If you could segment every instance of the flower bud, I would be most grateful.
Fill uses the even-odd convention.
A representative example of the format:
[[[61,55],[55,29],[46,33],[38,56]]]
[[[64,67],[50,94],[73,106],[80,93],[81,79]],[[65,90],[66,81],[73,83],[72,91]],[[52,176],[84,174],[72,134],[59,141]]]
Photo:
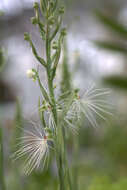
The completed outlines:
[[[25,32],[24,35],[24,40],[29,41],[30,41],[30,35],[29,34]]]
[[[74,98],[79,99],[80,99],[79,92],[80,90],[78,88],[74,90],[74,94],[75,92],[74,97]]]
[[[64,14],[65,10],[64,6],[62,6],[61,8],[60,6],[59,12],[60,14]]]
[[[51,16],[51,18],[50,16],[48,20],[50,25],[53,25],[55,22],[55,20],[53,16]]]
[[[66,28],[63,28],[61,31],[61,35],[66,36],[67,35]]]
[[[38,9],[39,7],[39,5],[36,1],[33,6],[35,8],[33,9]]]
[[[77,93],[81,90],[78,88],[77,88],[73,91],[76,93]]]
[[[35,73],[32,69],[28,69],[30,70],[27,70],[27,74],[28,78],[33,78],[35,75]]]
[[[32,17],[31,20],[32,24],[35,25],[39,22],[38,21],[36,17]]]
[[[52,48],[56,50],[57,48],[58,50],[58,46],[57,42],[54,41],[52,47]]]

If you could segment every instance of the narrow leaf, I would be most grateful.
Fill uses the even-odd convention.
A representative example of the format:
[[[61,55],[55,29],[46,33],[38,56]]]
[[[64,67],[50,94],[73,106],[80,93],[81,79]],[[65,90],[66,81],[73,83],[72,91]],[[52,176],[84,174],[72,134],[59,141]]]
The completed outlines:
[[[110,29],[117,34],[121,35],[121,37],[127,38],[127,28],[116,20],[112,18],[111,18],[108,16],[104,15],[104,14],[99,12],[98,10],[96,13],[97,18],[106,26]]]
[[[123,90],[127,90],[127,77],[117,76],[109,76],[111,77],[107,77],[103,79],[104,83],[105,83],[112,86],[112,87],[117,88]]]
[[[125,54],[127,54],[127,47],[125,47],[125,46],[120,44],[120,43],[113,42],[99,41],[94,41],[94,44],[100,48],[110,51],[119,52]]]

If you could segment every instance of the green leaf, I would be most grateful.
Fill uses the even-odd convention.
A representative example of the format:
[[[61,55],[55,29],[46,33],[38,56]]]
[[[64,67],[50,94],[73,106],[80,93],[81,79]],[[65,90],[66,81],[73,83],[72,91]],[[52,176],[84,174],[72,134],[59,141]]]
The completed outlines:
[[[122,37],[127,38],[127,28],[116,20],[112,18],[111,18],[108,16],[104,15],[104,14],[99,12],[98,10],[96,13],[97,18],[106,26],[110,29],[117,34],[118,34]]]
[[[125,46],[120,44],[120,43],[113,42],[99,41],[96,40],[95,42],[94,40],[94,44],[100,48],[110,51],[119,52],[125,54],[127,54],[127,47],[125,47]]]
[[[123,90],[127,90],[127,77],[117,76],[113,75],[115,76],[106,77],[103,79],[104,83],[105,83],[112,86],[112,87],[117,88]]]

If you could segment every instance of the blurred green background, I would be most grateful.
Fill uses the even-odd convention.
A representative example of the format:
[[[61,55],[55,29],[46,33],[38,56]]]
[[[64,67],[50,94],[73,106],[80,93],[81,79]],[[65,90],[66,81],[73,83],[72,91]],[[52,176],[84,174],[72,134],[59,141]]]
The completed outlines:
[[[66,8],[64,23],[68,30],[67,43],[67,49],[65,59],[73,80],[74,87],[80,87],[82,92],[90,84],[94,83],[98,86],[111,88],[111,96],[108,103],[112,104],[113,112],[113,117],[108,117],[106,122],[101,120],[99,121],[99,128],[92,128],[89,123],[82,122],[79,134],[79,147],[80,149],[78,154],[77,163],[70,165],[73,169],[77,169],[79,190],[127,190],[127,59],[127,0],[66,0],[61,2],[65,4]],[[30,19],[34,14],[32,7],[33,0],[0,0],[0,10],[5,13],[0,18],[0,126],[3,131],[3,147],[4,155],[3,166],[5,177],[6,190],[36,190],[57,190],[57,180],[56,167],[52,158],[48,169],[43,172],[38,171],[27,177],[22,174],[20,163],[13,163],[10,157],[16,144],[16,136],[20,137],[21,132],[18,128],[30,127],[29,121],[33,120],[38,121],[36,106],[40,94],[38,86],[26,77],[26,70],[37,65],[28,45],[24,41],[23,36],[24,32],[30,32],[40,54],[43,46],[40,41],[39,35],[36,29],[30,23]],[[68,159],[73,164],[72,150],[72,138],[68,143]],[[45,82],[44,71],[40,69],[40,73],[43,81]],[[57,75],[57,80],[60,80],[59,69]],[[2,180],[0,184],[2,188]]]

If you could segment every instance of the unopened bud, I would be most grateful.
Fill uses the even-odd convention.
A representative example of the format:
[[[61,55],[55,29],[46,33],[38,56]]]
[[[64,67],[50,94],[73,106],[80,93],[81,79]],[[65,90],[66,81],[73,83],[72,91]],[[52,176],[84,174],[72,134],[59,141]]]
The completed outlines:
[[[64,6],[62,6],[61,8],[60,6],[59,12],[60,14],[64,14],[65,10]]]
[[[57,42],[53,42],[52,48],[55,49],[59,48],[58,47],[58,46]]]
[[[63,28],[61,31],[61,35],[66,36],[67,35],[66,28]]]
[[[32,17],[31,20],[32,24],[35,25],[39,22],[38,21],[36,17]]]
[[[28,69],[30,70],[27,70],[27,74],[28,78],[33,78],[35,75],[35,73],[32,69]]]
[[[24,33],[24,40],[29,41],[30,41],[30,35],[28,33]]]
[[[47,20],[49,20],[49,24],[52,25],[55,23],[55,20],[53,16],[52,16]]]
[[[36,1],[33,6],[35,8],[33,9],[38,9],[39,7],[39,5]]]

